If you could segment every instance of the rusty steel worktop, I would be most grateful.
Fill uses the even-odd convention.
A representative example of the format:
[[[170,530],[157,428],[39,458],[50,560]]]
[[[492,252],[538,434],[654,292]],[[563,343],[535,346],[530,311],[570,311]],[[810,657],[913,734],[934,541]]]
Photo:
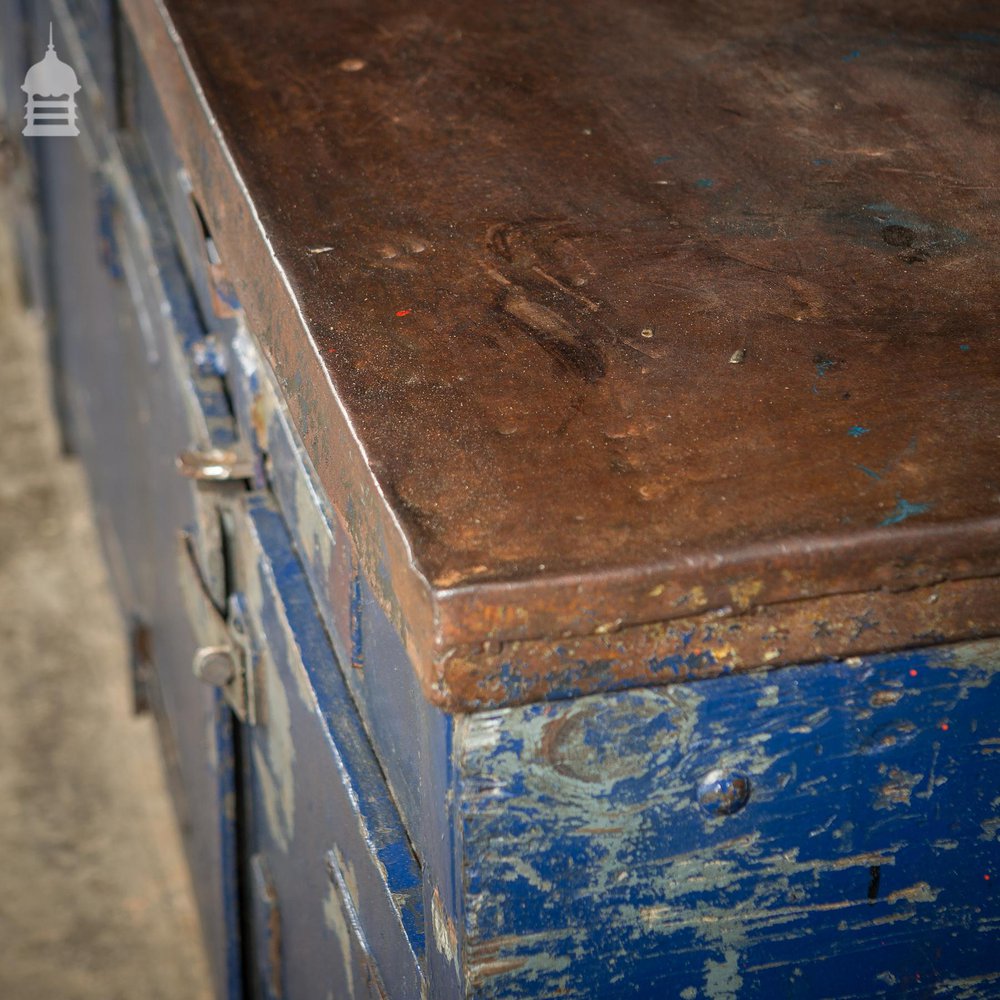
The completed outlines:
[[[315,470],[435,702],[459,708],[1000,633],[1000,304],[997,164],[1000,160],[1000,38],[977,3],[855,3],[833,12],[798,3],[620,4],[606,0],[476,5],[442,0],[298,3],[127,0],[124,4],[252,331],[263,345]]]

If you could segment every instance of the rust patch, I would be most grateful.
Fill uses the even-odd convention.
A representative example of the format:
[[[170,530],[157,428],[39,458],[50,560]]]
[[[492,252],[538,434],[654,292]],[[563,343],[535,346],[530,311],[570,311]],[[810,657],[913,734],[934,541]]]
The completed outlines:
[[[523,25],[507,7],[467,5],[454,16],[475,21],[456,57],[414,41],[411,57],[379,63],[402,102],[393,117],[374,104],[378,89],[322,104],[329,129],[316,128],[317,106],[273,104],[299,74],[316,94],[370,80],[338,64],[381,45],[364,18],[338,23],[336,39],[276,55],[275,32],[298,38],[318,29],[309,11],[126,0],[125,4],[195,191],[327,496],[348,523],[359,563],[408,647],[429,698],[454,711],[665,678],[649,664],[677,649],[674,636],[631,632],[642,624],[765,607],[789,637],[769,642],[748,623],[730,648],[700,620],[698,641],[711,655],[678,668],[677,678],[999,634],[995,578],[921,610],[888,592],[998,574],[1000,519],[988,470],[995,467],[996,323],[989,312],[998,248],[982,199],[992,188],[996,130],[982,129],[954,73],[939,71],[948,45],[912,47],[913,73],[872,78],[843,116],[841,62],[821,71],[798,21],[772,13],[779,77],[815,73],[814,95],[794,108],[802,127],[788,132],[789,103],[745,75],[754,58],[706,62],[700,7],[676,24],[669,4],[654,6],[644,18],[607,17],[599,34],[585,17],[560,24],[560,39],[580,57],[561,61],[553,47],[513,44]],[[565,115],[510,114],[502,88],[472,116],[453,80],[489,53],[475,47],[498,36],[510,40],[511,78],[560,80],[567,94],[589,86],[580,69],[615,52],[618,69],[602,99],[629,135],[651,135],[662,125],[658,103],[632,100],[635,86],[666,87],[674,107],[692,107],[700,127],[681,129],[689,161],[713,162],[715,177],[693,178],[677,163],[655,165],[612,130],[578,127],[585,105],[571,102]],[[370,266],[402,215],[434,252],[409,271]],[[458,141],[446,161],[435,153],[416,94],[449,109],[456,133],[473,128],[478,142]],[[576,659],[554,654],[559,635],[588,636],[601,624],[622,623],[578,681]],[[808,161],[818,136],[847,156],[855,189],[831,183]],[[494,192],[490,218],[527,220],[493,229],[485,252],[504,274],[499,288],[482,270],[483,190]],[[504,659],[475,656],[472,647],[487,641],[539,642],[504,676]],[[857,137],[861,130],[883,130],[887,100],[904,109],[895,120],[906,154]],[[717,141],[743,103],[755,120],[754,143]],[[913,212],[863,205],[856,191],[882,189],[887,179]],[[927,14],[901,3],[892,12],[901,38],[923,30]],[[846,433],[861,411],[882,423],[881,443]],[[789,191],[785,204],[817,206],[808,212],[772,206],[775,178]],[[357,197],[358,171],[378,163],[371,193]],[[442,66],[414,86],[405,69],[435,60]],[[520,433],[505,435],[500,402],[517,412]],[[330,226],[328,205],[348,203],[347,224]],[[852,34],[850,19],[832,12],[832,37]],[[955,110],[924,128],[934,99]],[[540,342],[561,364],[534,364]],[[560,165],[586,161],[570,186]],[[744,342],[753,363],[727,363]],[[506,155],[482,156],[483,134]],[[248,88],[240,66],[265,73]],[[960,4],[948,17],[972,19],[971,6]],[[831,595],[870,593],[871,616],[861,600]],[[823,613],[802,621],[804,601]],[[943,222],[915,218],[920,205]],[[336,266],[316,281],[319,260]],[[504,164],[524,163],[515,181]],[[885,389],[905,383],[905,400]],[[619,635],[638,646],[621,654]],[[531,338],[507,335],[519,323]]]
[[[869,704],[874,708],[890,706],[895,705],[903,697],[903,691],[886,689],[874,692],[869,699]]]
[[[883,766],[879,769],[883,775],[887,775],[887,779],[877,790],[876,809],[890,809],[900,806],[910,807],[912,794],[924,778],[923,775],[909,772],[897,767],[891,767],[887,769]]]

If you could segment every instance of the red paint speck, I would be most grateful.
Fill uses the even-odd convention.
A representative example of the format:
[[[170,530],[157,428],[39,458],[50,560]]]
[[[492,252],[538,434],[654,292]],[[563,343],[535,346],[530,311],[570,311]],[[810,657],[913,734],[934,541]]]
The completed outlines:
[[[395,315],[398,317],[403,317],[408,315],[413,311],[410,309],[402,309],[396,311]]]
[[[983,877],[985,881],[990,881],[991,877],[990,874],[984,874]]]
[[[942,731],[948,731],[949,727],[948,723],[941,723],[939,727]]]
[[[918,671],[916,669],[912,668],[909,670],[909,674],[911,677],[915,677],[918,675]]]

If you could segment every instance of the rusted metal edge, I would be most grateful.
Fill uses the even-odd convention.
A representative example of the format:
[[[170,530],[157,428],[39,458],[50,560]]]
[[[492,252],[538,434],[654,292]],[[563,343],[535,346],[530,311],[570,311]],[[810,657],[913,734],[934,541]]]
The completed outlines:
[[[705,679],[729,673],[865,655],[1000,635],[1000,578],[987,578],[948,582],[901,592],[883,591],[845,594],[758,608],[743,614],[712,614],[627,628],[617,632],[567,638],[561,641],[531,640],[452,648],[434,661],[432,675],[421,675],[426,696],[447,711],[467,711],[653,684],[666,684]]]
[[[275,374],[324,491],[346,525],[360,563],[376,595],[403,638],[428,698],[446,709],[460,711],[633,685],[695,678],[733,670],[843,656],[1000,633],[996,578],[1000,559],[1000,519],[939,525],[902,525],[816,539],[786,539],[717,554],[686,555],[674,561],[574,575],[477,582],[436,589],[419,568],[404,529],[391,506],[322,361],[287,276],[276,257],[162,0],[124,0],[124,10],[146,59],[178,149],[233,279],[247,318]],[[877,622],[852,635],[867,613]],[[857,594],[860,577],[874,591]],[[965,581],[927,590],[944,580]]]
[[[572,575],[480,583],[436,592],[439,618],[438,647],[443,649],[479,638],[483,641],[609,633],[630,625],[691,618],[707,612],[738,613],[759,607],[857,592],[860,567],[867,590],[901,591],[952,580],[994,576],[1000,563],[1000,516],[962,522],[901,525],[840,534],[757,543],[722,552],[697,553],[627,569],[608,569],[598,578]],[[462,624],[477,621],[478,635],[471,638]]]
[[[410,545],[380,487],[336,389],[326,371],[283,268],[277,259],[185,52],[179,35],[162,0],[124,0],[123,9],[148,66],[181,160],[189,174],[193,192],[205,214],[251,327],[278,381],[290,413],[329,500],[343,519],[374,591],[416,660],[435,632],[430,586],[416,567]]]

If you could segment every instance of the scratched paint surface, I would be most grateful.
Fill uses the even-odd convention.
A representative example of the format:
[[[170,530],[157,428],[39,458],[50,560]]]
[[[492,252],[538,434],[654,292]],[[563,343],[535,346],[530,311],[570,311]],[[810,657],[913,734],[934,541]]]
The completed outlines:
[[[654,996],[721,999],[754,997],[995,996],[1000,985],[997,829],[1000,821],[1000,648],[984,643],[653,689],[484,713],[460,719],[456,735],[465,857],[466,908],[465,979],[470,996]]]
[[[250,515],[242,530],[243,580],[260,648],[256,668],[260,723],[249,732],[253,763],[252,787],[254,804],[250,843],[265,856],[272,877],[282,925],[282,979],[288,997],[310,997],[324,984],[368,981],[377,967],[392,996],[403,998],[419,996],[424,935],[421,873],[318,616],[306,578],[281,517],[261,498],[249,500]],[[337,886],[332,886],[330,868],[335,867]]]

